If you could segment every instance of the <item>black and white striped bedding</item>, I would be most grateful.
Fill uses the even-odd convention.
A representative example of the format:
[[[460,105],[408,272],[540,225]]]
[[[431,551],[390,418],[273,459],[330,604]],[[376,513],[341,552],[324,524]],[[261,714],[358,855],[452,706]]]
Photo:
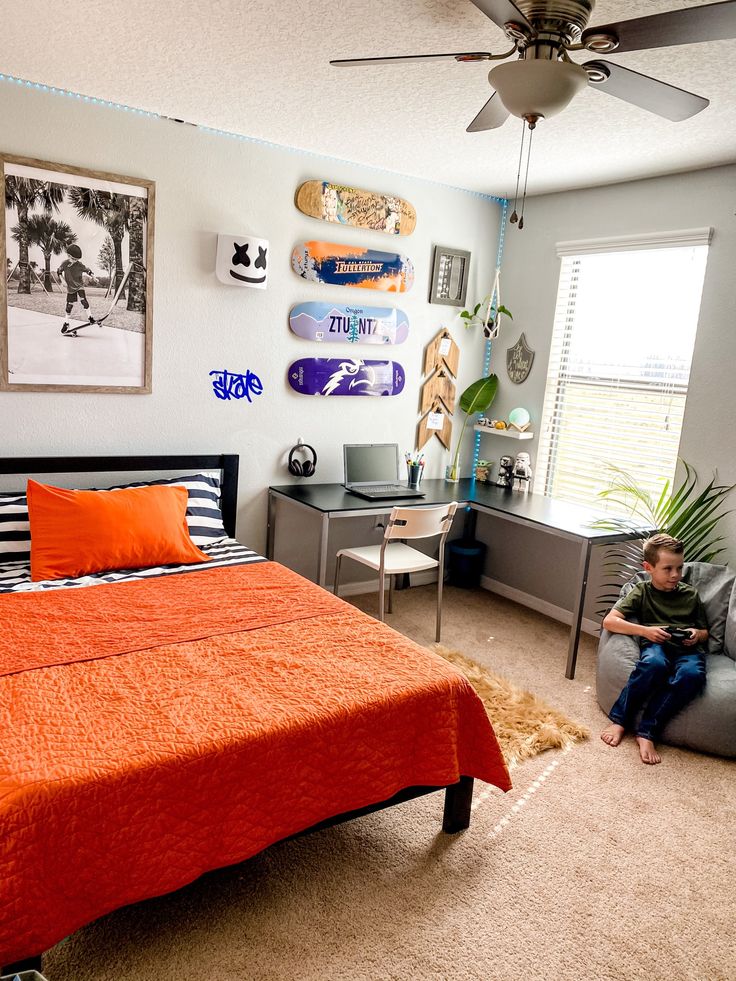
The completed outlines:
[[[30,550],[30,531],[28,511],[26,496],[24,492],[12,493],[5,492],[0,494],[0,563],[5,563],[23,561],[28,563]]]
[[[24,561],[0,564],[0,593],[35,591],[86,586],[108,583],[132,581],[170,574],[187,573],[224,566],[248,564],[267,561],[262,556],[232,539],[225,538],[217,542],[200,546],[203,552],[211,557],[211,561],[207,562],[183,565],[172,565],[129,570],[120,570],[83,576],[75,578],[32,582],[30,578],[30,569],[27,558]]]
[[[220,506],[220,475],[218,471],[209,472],[178,477],[130,483],[109,488],[107,490],[163,484],[183,485],[188,489],[188,499],[186,516],[189,533],[195,545],[201,548],[226,537]],[[0,497],[0,564],[22,561],[28,564],[30,549],[30,530],[26,492],[1,492]]]

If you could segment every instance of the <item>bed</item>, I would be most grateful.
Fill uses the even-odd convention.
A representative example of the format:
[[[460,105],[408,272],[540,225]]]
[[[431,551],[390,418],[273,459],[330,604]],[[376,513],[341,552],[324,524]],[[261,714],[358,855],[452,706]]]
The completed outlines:
[[[31,583],[20,552],[5,564],[0,547],[0,963],[7,971],[40,966],[40,955],[70,933],[115,908],[178,889],[209,870],[240,862],[276,842],[439,790],[445,790],[443,829],[450,834],[468,827],[474,777],[507,791],[512,785],[492,729],[474,689],[448,663],[326,591],[235,541],[238,456],[199,456],[0,459],[0,475],[61,475],[74,486],[111,486],[117,473],[217,474],[220,517],[211,520],[190,493],[187,519],[193,541],[197,532],[218,538],[199,545],[211,561],[195,565],[122,570],[52,582]],[[0,544],[8,555],[10,530],[4,533],[0,493]],[[178,483],[176,476],[153,481]]]

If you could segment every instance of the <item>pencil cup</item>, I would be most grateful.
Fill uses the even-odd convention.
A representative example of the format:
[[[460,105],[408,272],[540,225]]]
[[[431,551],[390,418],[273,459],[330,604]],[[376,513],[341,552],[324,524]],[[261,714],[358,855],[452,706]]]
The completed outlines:
[[[407,464],[408,470],[408,487],[414,489],[418,488],[421,481],[422,471],[422,467],[418,464],[412,464]]]

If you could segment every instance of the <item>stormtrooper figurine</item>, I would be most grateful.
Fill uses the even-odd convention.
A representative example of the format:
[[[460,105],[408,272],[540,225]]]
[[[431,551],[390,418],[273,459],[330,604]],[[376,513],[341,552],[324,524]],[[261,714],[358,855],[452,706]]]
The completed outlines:
[[[514,462],[512,457],[505,455],[499,459],[499,465],[498,478],[496,482],[497,487],[511,488],[514,468]]]
[[[513,489],[528,492],[532,476],[532,471],[529,454],[525,452],[519,452],[516,457],[513,469]]]

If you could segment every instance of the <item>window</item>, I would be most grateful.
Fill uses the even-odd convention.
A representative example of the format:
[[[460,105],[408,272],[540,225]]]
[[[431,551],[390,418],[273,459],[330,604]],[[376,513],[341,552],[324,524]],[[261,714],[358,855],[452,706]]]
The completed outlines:
[[[711,229],[605,242],[558,244],[561,268],[535,478],[534,490],[571,502],[599,506],[595,496],[610,483],[609,463],[631,473],[645,490],[659,494],[664,480],[674,477]]]

